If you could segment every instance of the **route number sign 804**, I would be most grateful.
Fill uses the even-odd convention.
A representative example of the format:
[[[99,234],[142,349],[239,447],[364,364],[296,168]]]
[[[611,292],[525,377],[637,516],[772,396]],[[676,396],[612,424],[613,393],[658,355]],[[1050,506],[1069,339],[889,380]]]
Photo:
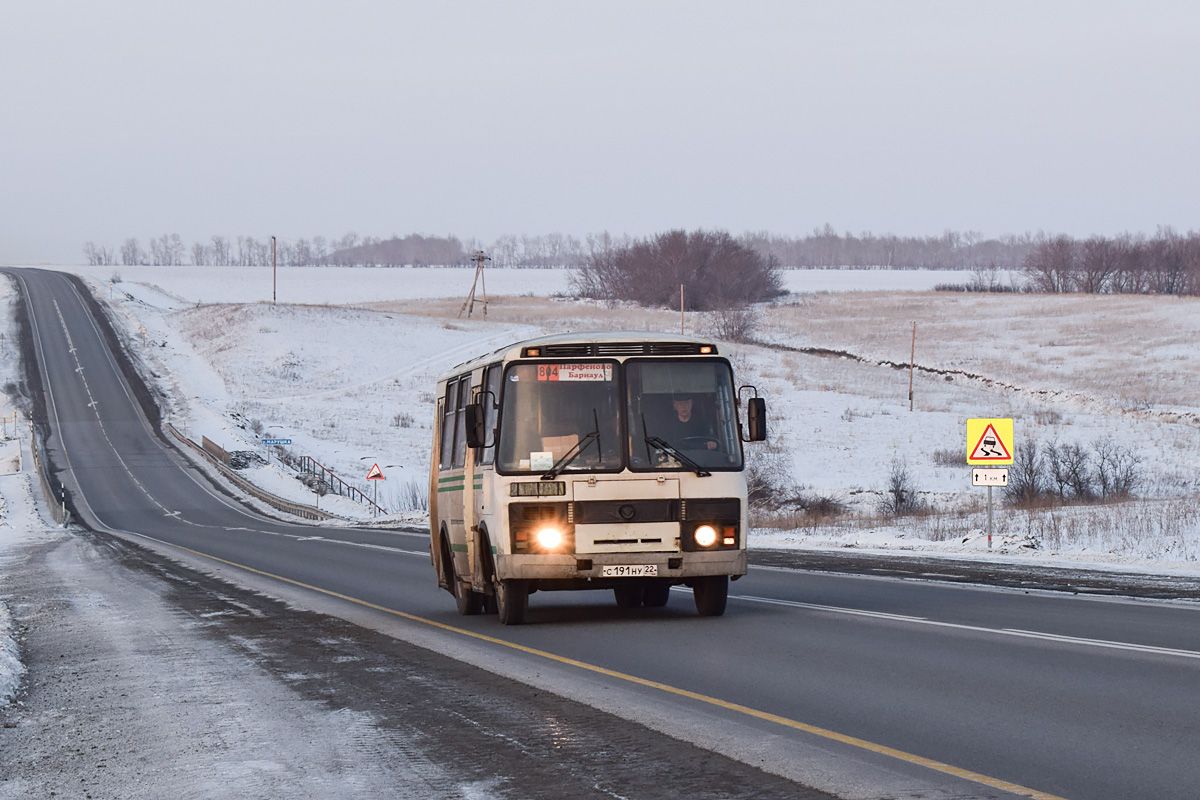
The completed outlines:
[[[654,564],[648,565],[604,565],[601,569],[601,577],[657,577],[658,573],[658,567]]]

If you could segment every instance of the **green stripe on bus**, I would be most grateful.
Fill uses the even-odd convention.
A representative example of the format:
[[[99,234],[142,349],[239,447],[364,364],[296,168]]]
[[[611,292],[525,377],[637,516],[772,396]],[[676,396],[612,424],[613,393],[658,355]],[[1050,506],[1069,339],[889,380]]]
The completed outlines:
[[[460,552],[464,553],[467,552],[467,546],[464,544],[460,545],[456,544],[452,544],[450,549],[454,552]],[[494,545],[489,548],[493,555],[497,554],[497,549]]]
[[[465,486],[449,486],[445,487],[439,487],[437,490],[438,493],[451,492],[459,492],[464,491]],[[482,483],[476,483],[473,488],[476,490],[482,490]]]
[[[455,475],[438,478],[438,483],[443,483],[459,481],[463,481],[465,478],[465,474],[461,474],[459,475]],[[476,472],[474,476],[476,480],[481,480],[483,476],[483,473]]]

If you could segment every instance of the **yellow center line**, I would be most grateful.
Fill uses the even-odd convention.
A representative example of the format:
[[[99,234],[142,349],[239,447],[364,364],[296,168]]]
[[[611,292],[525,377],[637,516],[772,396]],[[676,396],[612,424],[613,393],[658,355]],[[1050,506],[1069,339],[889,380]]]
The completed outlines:
[[[717,698],[595,665],[386,607],[357,598],[230,561],[179,545],[171,545],[187,552],[256,574],[375,610],[451,632],[505,647],[623,681],[658,690],[777,724],[874,753],[883,755],[992,788],[1039,800],[1065,800],[1064,798],[886,746]]]

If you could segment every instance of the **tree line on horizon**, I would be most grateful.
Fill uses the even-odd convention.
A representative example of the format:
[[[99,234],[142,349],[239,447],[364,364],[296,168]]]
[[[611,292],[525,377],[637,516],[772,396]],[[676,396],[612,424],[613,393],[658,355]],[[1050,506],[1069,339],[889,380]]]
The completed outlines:
[[[292,240],[277,239],[275,261],[280,266],[360,266],[379,267],[470,266],[474,252],[483,250],[498,268],[555,268],[584,266],[604,241],[631,244],[635,237],[592,233],[582,239],[561,233],[541,235],[502,235],[488,246],[472,238],[413,234],[382,239],[349,232],[341,237],[317,236]],[[763,231],[745,233],[731,238],[767,258],[773,258],[783,268],[817,267],[967,269],[991,266],[1003,269],[1019,269],[1039,239],[1033,234],[986,239],[980,233],[947,231],[938,236],[912,237],[847,232],[839,234],[829,224],[803,236],[785,236]],[[188,244],[177,234],[165,234],[143,242],[129,237],[118,246],[86,242],[82,252],[90,265],[241,266],[268,266],[272,263],[271,238],[217,235]]]
[[[754,253],[773,269],[816,268],[964,269],[1023,272],[1030,291],[1046,292],[1200,294],[1200,232],[1181,234],[1162,226],[1151,236],[1136,234],[1078,239],[1063,235],[1025,234],[988,239],[977,232],[948,232],[930,237],[838,233],[828,224],[804,236],[782,236],[763,231],[734,236],[722,231],[697,231],[687,236],[720,239],[722,252],[743,260],[743,250]],[[349,233],[339,237],[276,241],[275,262],[281,266],[339,266],[386,267],[471,266],[474,253],[483,250],[493,266],[503,268],[576,268],[586,272],[583,285],[597,297],[596,277],[606,273],[614,251],[641,253],[681,230],[643,238],[591,233],[582,240],[559,233],[536,236],[502,235],[488,247],[473,239],[415,234],[384,239]],[[271,238],[213,236],[187,245],[177,233],[150,238],[144,247],[137,238],[126,239],[118,248],[87,242],[82,250],[90,265],[239,266],[271,266]],[[742,261],[729,267],[738,273],[748,262]],[[759,272],[759,262],[749,271]]]
[[[1200,233],[1179,234],[1169,227],[1162,227],[1152,236],[1126,234],[1112,238],[1096,236],[1081,240],[1065,236],[1047,238],[1037,243],[1025,261],[1024,268],[1029,290],[1036,292],[1057,293],[1200,295]]]

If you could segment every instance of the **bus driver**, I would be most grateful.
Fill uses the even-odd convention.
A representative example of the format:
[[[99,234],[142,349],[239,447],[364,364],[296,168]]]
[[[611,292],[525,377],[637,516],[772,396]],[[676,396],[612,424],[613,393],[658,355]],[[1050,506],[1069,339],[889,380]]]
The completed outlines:
[[[701,448],[701,441],[708,450],[716,450],[718,444],[710,421],[703,420],[694,413],[695,399],[692,395],[676,395],[672,397],[674,415],[664,427],[665,439],[672,445],[685,447],[691,445],[692,449]]]

